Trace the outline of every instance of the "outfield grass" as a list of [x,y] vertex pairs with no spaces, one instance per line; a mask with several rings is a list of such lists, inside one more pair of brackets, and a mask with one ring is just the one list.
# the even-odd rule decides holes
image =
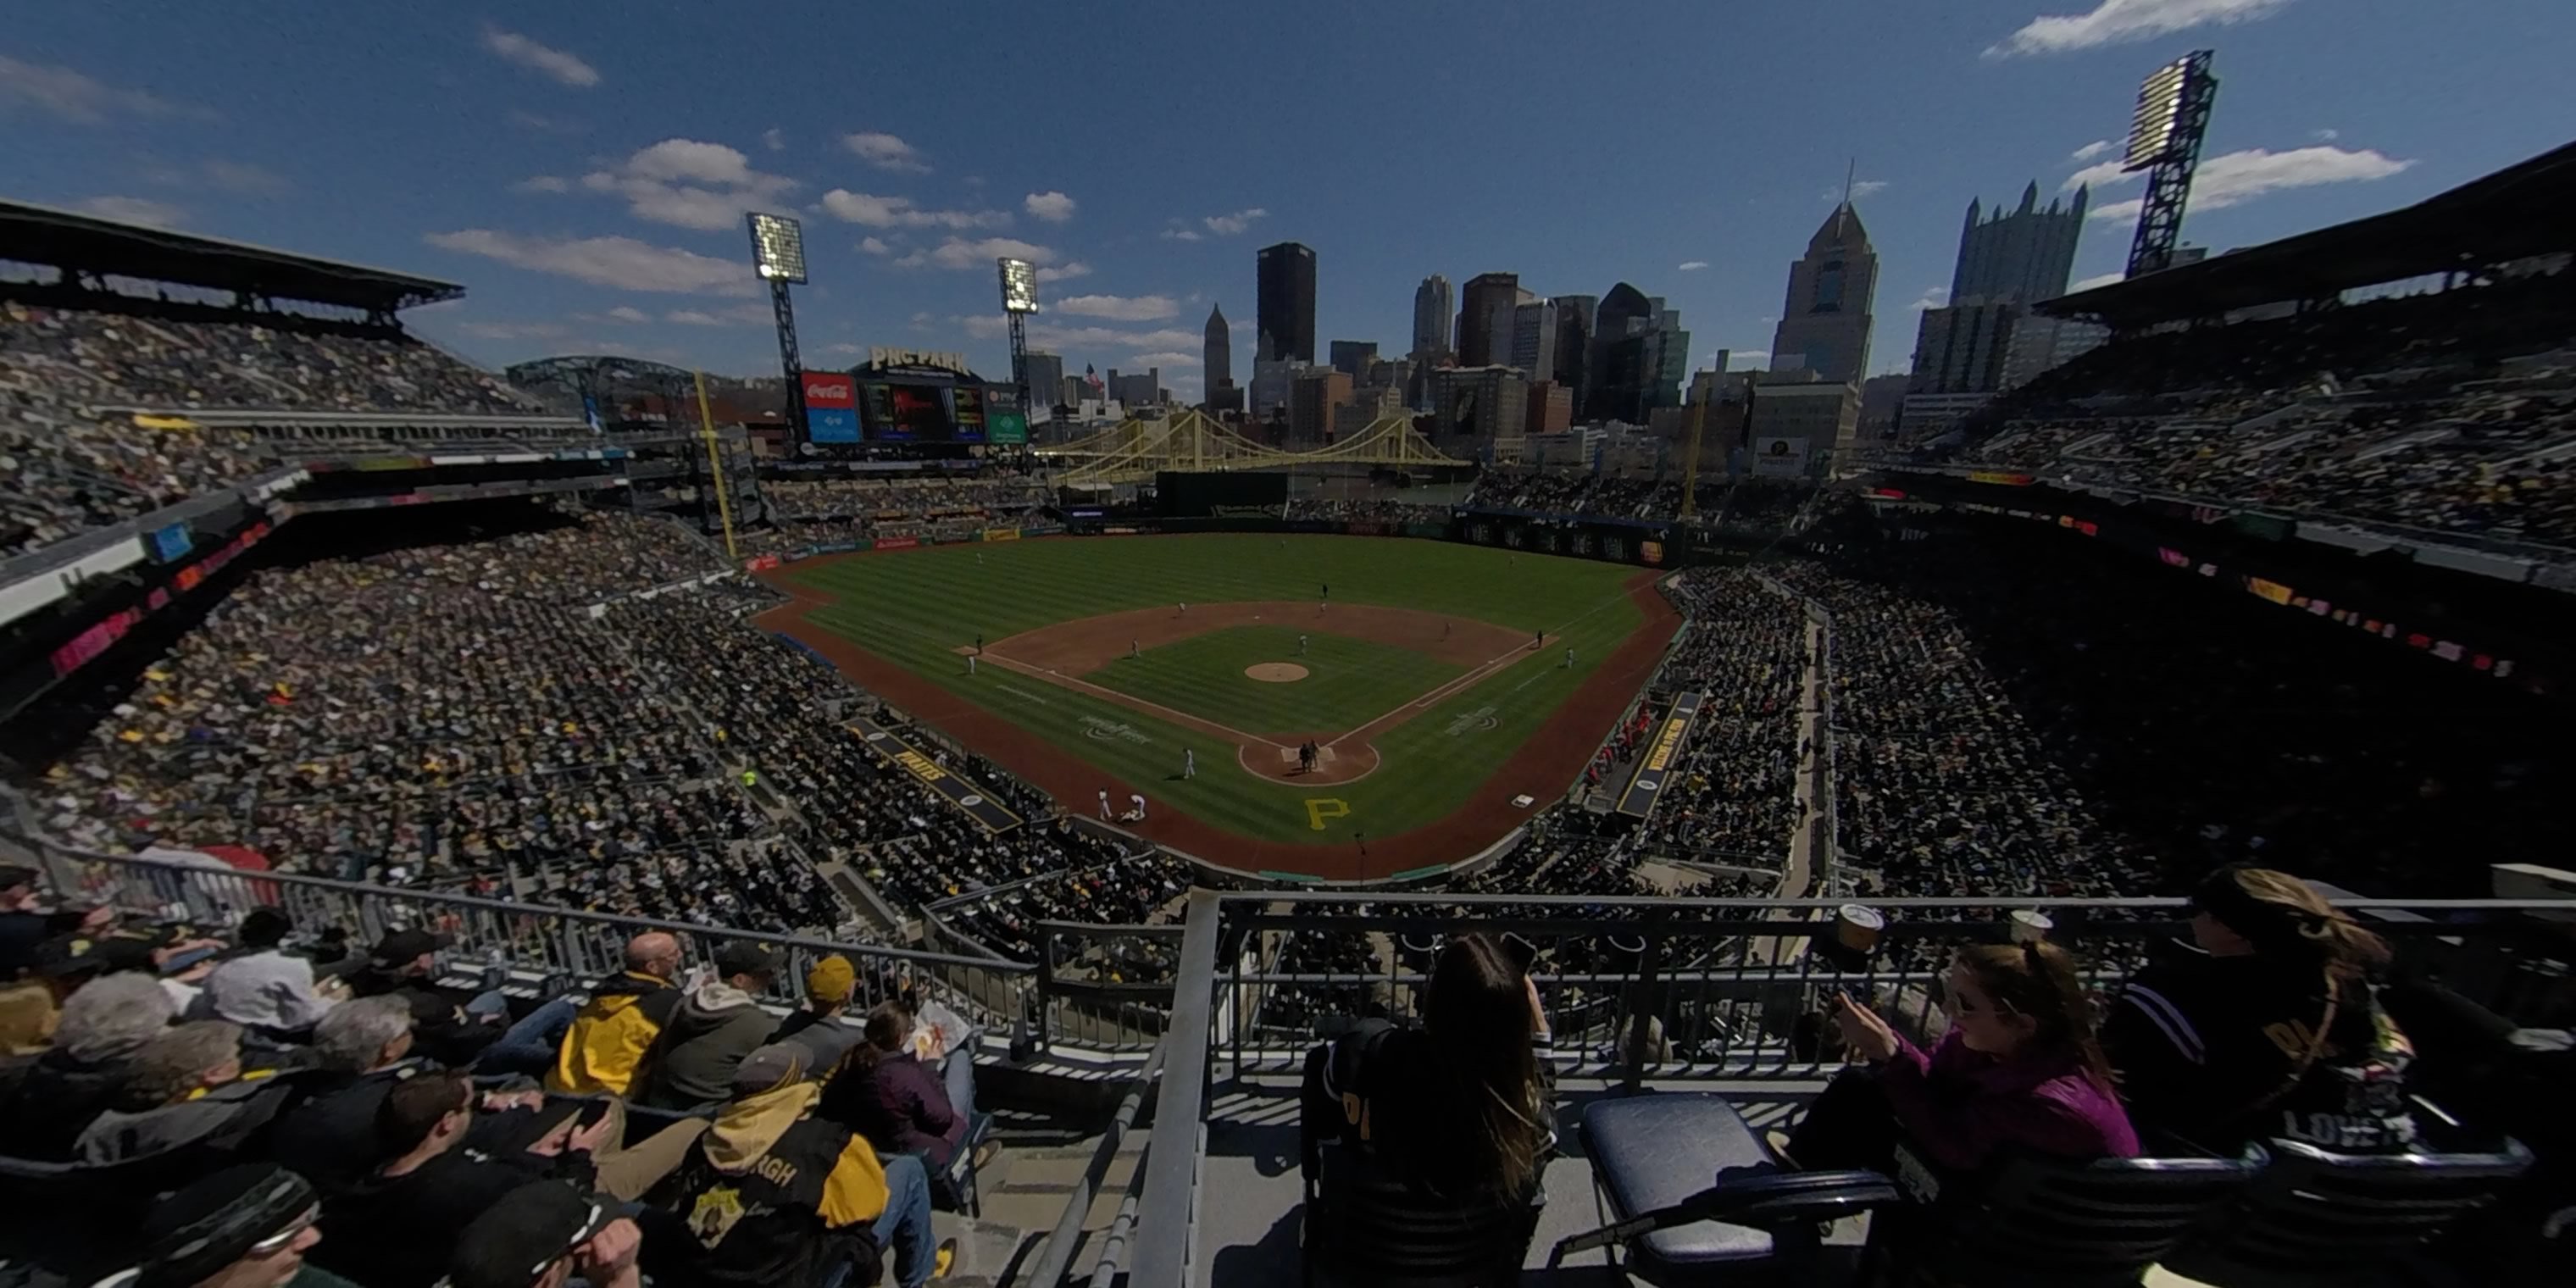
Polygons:
[[[1636,570],[1611,564],[1415,539],[1224,534],[961,544],[862,556],[797,569],[793,580],[838,598],[808,619],[1154,794],[1158,807],[1180,810],[1218,827],[1271,841],[1347,846],[1356,832],[1388,837],[1453,813],[1642,621],[1623,584]],[[1562,636],[1579,661],[1569,669],[1556,646],[1496,672],[1374,740],[1383,759],[1379,771],[1357,782],[1317,789],[1261,778],[1210,755],[1205,740],[1119,703],[991,666],[969,676],[956,648],[1059,622],[1157,605],[1308,599],[1329,585],[1332,601],[1410,607]],[[1239,709],[1198,713],[1251,733],[1277,717],[1262,715],[1257,694]],[[1329,796],[1349,809],[1318,830],[1307,800]],[[1198,744],[1200,773],[1180,782],[1181,749]],[[1246,688],[1312,691],[1313,682],[1265,687],[1246,680]],[[1396,704],[1392,700],[1346,724],[1356,724]],[[1310,631],[1312,650],[1327,637]]]
[[[1337,733],[1358,727],[1461,674],[1465,670],[1408,649],[1291,627],[1248,626],[1227,628],[1146,650],[1138,657],[1116,659],[1082,677],[1091,682],[1250,734]],[[1288,662],[1308,667],[1308,677],[1291,683],[1262,682],[1245,675],[1245,668],[1260,662]],[[1306,639],[1305,653],[1298,652],[1301,633]]]

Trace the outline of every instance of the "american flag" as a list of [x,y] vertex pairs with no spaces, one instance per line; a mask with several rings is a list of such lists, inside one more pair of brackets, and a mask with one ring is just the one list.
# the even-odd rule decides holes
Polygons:
[[1085,382],[1096,392],[1103,389],[1104,383],[1102,379],[1097,373],[1094,365],[1086,364]]

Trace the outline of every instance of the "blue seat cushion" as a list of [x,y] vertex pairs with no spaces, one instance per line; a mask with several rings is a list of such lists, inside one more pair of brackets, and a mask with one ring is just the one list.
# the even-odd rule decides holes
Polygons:
[[[1779,1161],[1724,1097],[1712,1094],[1650,1094],[1593,1102],[1582,1115],[1583,1145],[1615,1218],[1621,1219],[1673,1205],[1711,1186],[1720,1170],[1748,1167],[1779,1168]],[[1765,1230],[1704,1220],[1655,1232],[1629,1248],[1637,1270],[1650,1279],[1657,1263],[1677,1268],[1763,1261],[1774,1255],[1774,1238]]]

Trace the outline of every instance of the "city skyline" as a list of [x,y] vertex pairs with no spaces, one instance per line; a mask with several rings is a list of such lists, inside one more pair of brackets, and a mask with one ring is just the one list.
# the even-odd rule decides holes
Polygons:
[[[1517,5],[1336,6],[1288,29],[1154,0],[1093,12],[794,8],[799,57],[780,58],[718,7],[655,12],[587,2],[492,18],[354,0],[243,13],[182,7],[143,25],[99,7],[39,6],[0,39],[0,132],[13,133],[10,197],[462,282],[467,299],[406,316],[420,334],[488,366],[561,353],[618,352],[759,377],[776,366],[739,216],[756,207],[802,220],[814,279],[796,299],[808,364],[847,367],[876,345],[957,350],[988,375],[1008,370],[992,257],[1029,251],[1042,277],[1030,344],[1080,368],[1160,369],[1177,396],[1200,394],[1197,316],[1254,291],[1253,247],[1293,239],[1318,252],[1317,331],[1408,352],[1414,285],[1506,270],[1543,299],[1631,284],[1691,318],[1688,370],[1732,349],[1740,366],[1764,366],[1779,311],[1779,274],[1858,164],[1853,194],[1881,261],[1871,373],[1904,369],[1919,312],[1947,296],[1962,207],[2037,180],[2043,200],[2093,187],[2073,276],[2082,283],[2118,268],[2140,187],[2115,161],[2139,78],[2189,48],[2214,47],[2223,88],[2184,237],[2214,254],[2403,205],[2564,142],[2564,120],[2544,111],[2576,13],[2541,0],[2487,0],[2478,19],[2379,0],[1974,0],[1874,14],[1836,73],[1871,93],[1821,93],[1794,60],[1750,60],[1715,91],[1666,103],[1649,140],[1610,97],[1504,105],[1488,122],[1554,163],[1498,168],[1464,150],[1336,147],[1453,106],[1412,50],[1479,65],[1529,56],[1618,65],[1642,85],[1703,71],[1707,48],[1791,47],[1813,35],[1809,14],[1645,1],[1569,26]],[[1025,70],[1146,64],[1177,69],[1150,90],[1047,89],[1036,112],[994,83],[992,48],[1031,50]],[[1094,159],[1106,149],[1194,159],[1168,182],[1109,182]],[[1295,154],[1325,159],[1318,178],[1291,184],[1277,160]],[[854,82],[844,51],[904,49]],[[1249,95],[1297,106],[1276,114],[1223,110]],[[2508,27],[2526,39],[2481,42],[2461,33]]]

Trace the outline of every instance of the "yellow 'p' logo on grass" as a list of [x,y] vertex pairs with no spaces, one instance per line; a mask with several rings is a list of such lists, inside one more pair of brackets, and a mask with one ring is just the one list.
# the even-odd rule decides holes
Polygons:
[[1349,807],[1345,801],[1337,798],[1310,798],[1303,801],[1309,817],[1311,830],[1326,830],[1326,820],[1345,817],[1350,813]]

